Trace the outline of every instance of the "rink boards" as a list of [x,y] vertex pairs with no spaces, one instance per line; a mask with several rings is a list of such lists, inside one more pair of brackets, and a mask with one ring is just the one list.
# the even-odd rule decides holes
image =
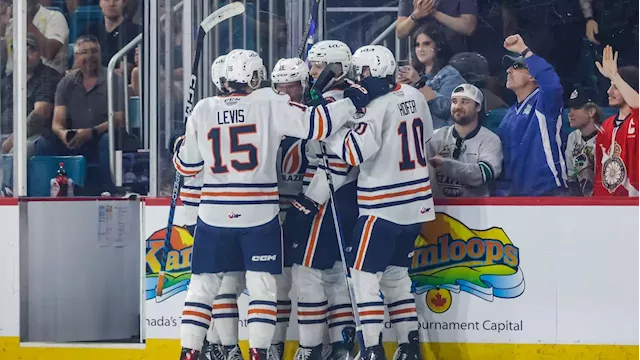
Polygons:
[[[615,359],[638,358],[638,200],[546,199],[523,198],[450,201],[436,206],[437,219],[424,227],[421,235],[416,241],[412,274],[416,289],[418,310],[425,357],[429,359]],[[174,229],[168,266],[171,276],[161,297],[156,298],[154,290],[158,268],[157,251],[164,239],[168,202],[164,199],[148,199],[141,205],[141,249],[145,252],[146,274],[140,274],[144,284],[144,326],[142,331],[147,344],[131,345],[91,344],[69,347],[47,344],[20,343],[18,226],[20,222],[17,200],[1,200],[0,205],[3,233],[0,244],[5,253],[0,268],[6,279],[0,298],[0,359],[176,359],[179,348],[179,328],[181,309],[188,280],[189,255],[193,239],[179,228]],[[247,339],[245,322],[247,295],[239,298],[240,317],[240,339]],[[390,360],[393,353],[393,333],[387,321],[383,335]],[[289,328],[287,353],[290,358],[295,350],[295,315]],[[181,212],[178,208],[175,224],[181,225]]]

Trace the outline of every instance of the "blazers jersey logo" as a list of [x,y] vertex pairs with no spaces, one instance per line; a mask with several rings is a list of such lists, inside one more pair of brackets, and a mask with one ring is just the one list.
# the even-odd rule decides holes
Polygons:
[[306,160],[305,151],[306,141],[293,138],[287,137],[281,142],[282,151],[281,174],[294,175],[304,173],[306,166]]

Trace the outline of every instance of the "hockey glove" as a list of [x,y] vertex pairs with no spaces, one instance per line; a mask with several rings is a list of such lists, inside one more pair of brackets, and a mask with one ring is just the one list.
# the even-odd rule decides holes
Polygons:
[[386,79],[374,77],[368,77],[346,89],[344,92],[344,98],[350,98],[357,110],[365,108],[374,99],[390,92],[390,85],[388,80]]
[[306,217],[313,218],[317,213],[319,209],[316,203],[307,198],[304,194],[300,194],[296,199],[292,201],[292,209],[294,209],[298,212]]

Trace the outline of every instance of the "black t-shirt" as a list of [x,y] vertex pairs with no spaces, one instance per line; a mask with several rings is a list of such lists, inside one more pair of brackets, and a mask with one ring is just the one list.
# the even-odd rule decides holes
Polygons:
[[[478,13],[477,0],[442,0],[437,2],[436,9],[443,13],[453,17],[458,17],[463,14],[470,14],[477,17]],[[419,26],[426,23],[430,23],[440,27],[447,39],[450,47],[453,53],[463,52],[467,51],[466,38],[464,34],[460,34],[449,28],[440,24],[434,17],[429,16],[419,20],[418,25]],[[413,0],[399,0],[398,11],[398,16],[410,16],[414,9]]]
[[[34,109],[36,102],[45,102],[54,104],[54,98],[57,85],[62,77],[55,69],[41,63],[35,70],[33,75],[27,82],[27,114],[30,114]],[[2,87],[1,92],[2,110],[0,120],[0,133],[5,135],[13,133],[13,73],[9,73],[2,81],[1,85]]]
[[[109,62],[112,57],[139,34],[141,30],[139,25],[135,24],[129,20],[125,19],[121,24],[112,31],[107,33],[104,21],[101,21],[93,24],[87,29],[86,33],[95,36],[99,41],[101,46],[102,62],[103,67],[107,67]],[[134,62],[134,58],[135,50],[131,50],[127,55],[128,63],[133,64]]]

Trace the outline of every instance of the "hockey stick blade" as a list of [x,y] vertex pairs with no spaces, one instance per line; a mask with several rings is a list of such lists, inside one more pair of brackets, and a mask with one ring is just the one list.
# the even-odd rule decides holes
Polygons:
[[318,77],[318,78],[313,85],[311,89],[316,91],[316,93],[321,94],[325,92],[334,82],[336,78],[339,71],[339,65],[336,63],[329,63],[325,68]]
[[245,5],[241,2],[232,2],[215,11],[204,19],[200,24],[203,30],[207,33],[214,27],[221,22],[230,18],[242,14],[245,10]]

